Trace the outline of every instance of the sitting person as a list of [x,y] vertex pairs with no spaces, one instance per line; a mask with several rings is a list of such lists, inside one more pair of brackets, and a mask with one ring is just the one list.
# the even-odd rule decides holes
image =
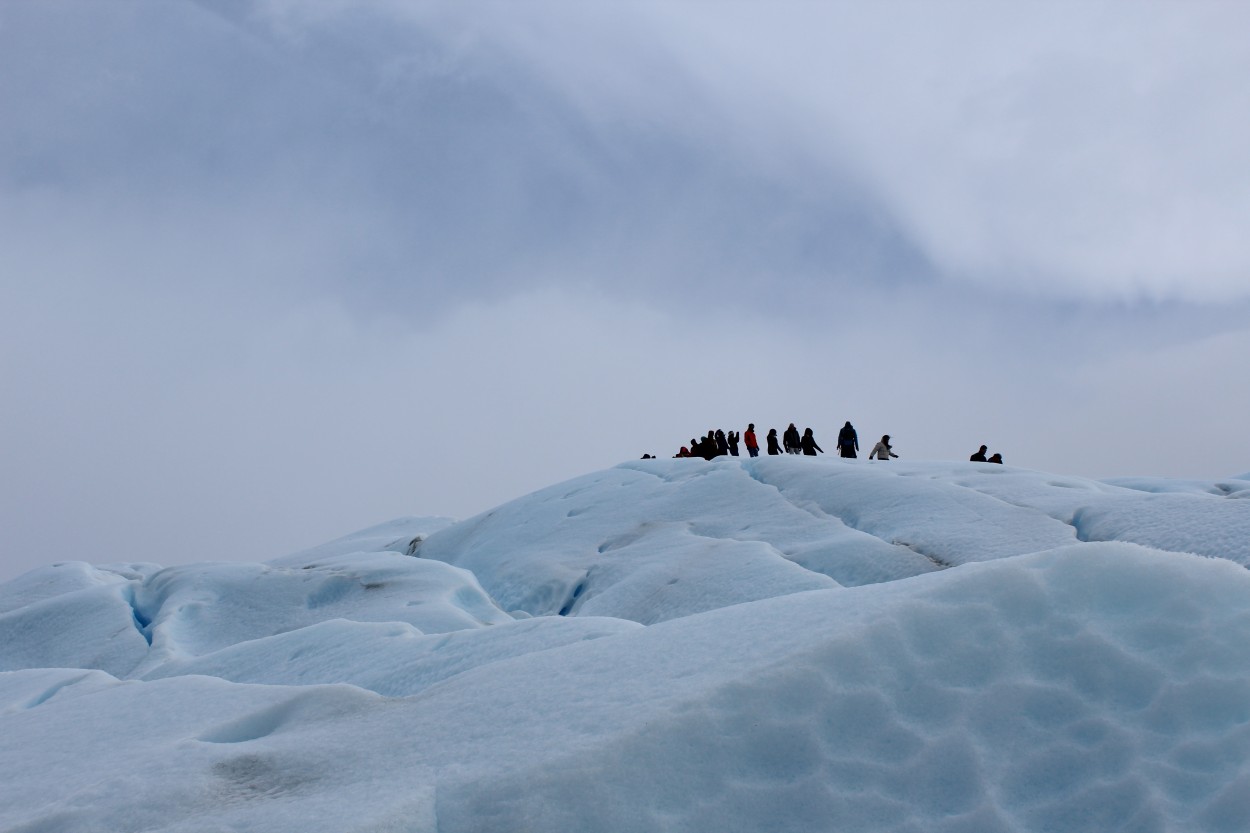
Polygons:
[[1003,459],[1001,453],[996,453],[989,457],[987,462],[992,463],[1003,464]]
[[987,458],[986,454],[987,450],[987,446],[983,444],[980,446],[979,450],[969,457],[971,462],[987,462]]

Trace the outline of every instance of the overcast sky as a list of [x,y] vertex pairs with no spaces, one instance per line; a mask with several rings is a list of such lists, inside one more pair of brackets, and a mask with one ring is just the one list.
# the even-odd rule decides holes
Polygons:
[[264,560],[402,515],[470,516],[538,488],[648,453],[666,455],[708,428],[811,426],[827,451],[847,418],[869,439],[888,432],[907,459],[963,459],[983,442],[1019,466],[1098,477],[1142,474],[1213,479],[1250,471],[1250,4],[1239,2],[922,3],[434,2],[367,0],[0,0],[0,579],[57,560],[112,561]]

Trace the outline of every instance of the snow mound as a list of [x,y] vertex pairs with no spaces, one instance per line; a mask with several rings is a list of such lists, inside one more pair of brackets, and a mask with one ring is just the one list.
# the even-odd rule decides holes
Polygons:
[[261,565],[52,565],[0,586],[0,731],[11,754],[0,756],[0,829],[31,831],[468,831],[528,829],[734,831],[1245,831],[1250,818],[1250,515],[1237,477],[1211,483],[1140,478],[1098,482],[996,465],[782,459],[640,461],[559,484],[463,522],[409,517]]
[[[445,560],[472,571],[502,607],[538,616],[582,612],[652,623],[733,604],[810,589],[893,580],[933,571],[940,566],[920,553],[849,526],[833,514],[816,512],[759,479],[749,463],[681,459],[648,461],[582,477],[536,493],[429,536],[420,549],[421,557]],[[682,576],[698,579],[698,592],[686,593]],[[732,581],[718,582],[727,569],[735,573]]]
[[[1227,562],[1179,558],[1123,544],[1086,545],[853,591],[808,593],[679,620],[598,644],[532,658],[485,709],[563,728],[540,758],[500,779],[465,778],[440,788],[440,824],[453,831],[491,826],[604,830],[971,830],[1244,829],[1250,748],[1250,576]],[[559,719],[554,707],[534,716],[527,689],[583,690],[594,679],[606,692],[575,715]],[[437,693],[454,701],[484,687],[496,668],[466,675]],[[498,751],[520,729],[511,726],[495,744]]]
[[367,528],[313,548],[270,560],[266,563],[275,566],[290,566],[301,567],[320,559],[360,552],[394,552],[413,555],[428,535],[454,524],[454,519],[434,516],[400,518]]
[[[188,659],[335,619],[408,624],[418,633],[441,633],[510,622],[513,618],[497,608],[470,573],[443,563],[383,552],[332,556],[296,567],[220,563],[173,567],[137,575],[129,580],[82,565],[59,565],[34,571],[13,582],[15,599],[0,592],[0,603],[11,609],[0,615],[0,670],[60,666],[100,669],[120,677],[150,675],[166,663],[185,663]],[[54,586],[66,590],[58,595],[47,595]]]
[[565,621],[553,618],[528,619],[486,629],[470,629],[447,634],[425,635],[407,623],[357,622],[333,619],[290,632],[237,644],[205,656],[166,662],[144,675],[148,679],[198,674],[237,682],[282,685],[349,683],[390,697],[408,696],[474,667],[522,655],[637,629],[641,625],[617,619],[586,618]]

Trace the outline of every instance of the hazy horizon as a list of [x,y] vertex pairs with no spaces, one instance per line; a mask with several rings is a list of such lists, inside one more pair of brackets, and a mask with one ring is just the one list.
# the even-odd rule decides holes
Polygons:
[[566,478],[652,453],[664,457],[709,428],[811,426],[827,453],[845,419],[867,439],[890,433],[905,459],[963,459],[983,442],[1018,466],[1096,478],[1141,475],[1215,480],[1250,470],[1244,357],[1250,354],[1250,105],[1250,7],[1224,3],[880,4],[530,3],[268,0],[53,0],[0,6],[0,211],[4,506],[0,579],[57,560],[184,562],[273,558],[404,514],[466,517]]

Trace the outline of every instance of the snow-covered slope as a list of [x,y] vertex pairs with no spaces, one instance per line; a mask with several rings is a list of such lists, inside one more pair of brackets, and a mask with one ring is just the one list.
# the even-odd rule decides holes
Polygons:
[[570,829],[585,831],[1069,831],[1250,830],[1250,481],[1085,480],[986,464],[905,464],[789,458],[638,461],[551,487],[460,523],[431,518],[404,519],[262,565],[50,565],[0,587],[0,829],[8,831],[496,831]]

